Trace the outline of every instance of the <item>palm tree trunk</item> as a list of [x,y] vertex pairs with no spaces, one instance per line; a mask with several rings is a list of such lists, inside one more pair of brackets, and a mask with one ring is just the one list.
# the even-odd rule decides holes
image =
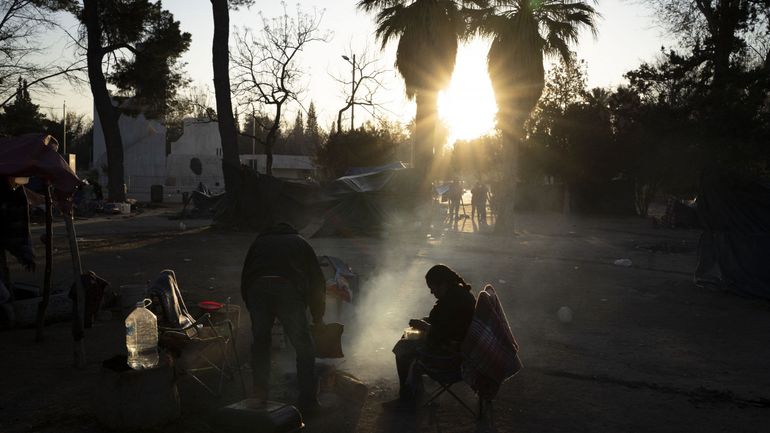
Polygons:
[[240,185],[237,131],[233,114],[229,76],[229,19],[228,0],[211,0],[214,25],[214,31],[212,47],[213,76],[216,102],[217,116],[223,156],[222,165],[226,191],[236,204],[240,196]]
[[518,175],[518,156],[520,140],[520,134],[515,133],[512,128],[504,128],[502,132],[504,160],[508,168],[504,175],[503,183],[497,205],[498,213],[495,224],[495,230],[496,234],[511,235],[515,234],[514,214],[516,191],[516,186]]
[[431,180],[435,142],[435,133],[437,113],[437,92],[429,90],[422,90],[417,93],[416,100],[415,131],[415,137],[414,166],[417,169],[424,186],[429,184]]
[[113,106],[107,88],[107,84],[102,68],[103,50],[101,36],[101,27],[98,15],[98,0],[84,0],[84,10],[88,41],[87,54],[87,62],[89,81],[95,107],[104,136],[108,167],[108,189],[109,199],[114,202],[125,202],[123,154],[122,140],[119,127],[117,110]]

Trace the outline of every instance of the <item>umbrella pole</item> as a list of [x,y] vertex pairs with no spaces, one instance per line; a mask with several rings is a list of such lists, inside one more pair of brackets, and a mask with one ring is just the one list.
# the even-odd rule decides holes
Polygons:
[[36,329],[36,336],[35,341],[42,341],[44,337],[45,318],[50,298],[51,288],[52,264],[52,202],[50,185],[46,185],[45,195],[45,265],[42,298],[38,306]]
[[73,353],[75,366],[81,368],[85,366],[86,362],[85,358],[84,335],[85,293],[81,278],[82,272],[81,262],[77,242],[72,209],[64,215],[71,256],[76,292],[76,301],[73,310],[73,320],[72,331],[74,343]]

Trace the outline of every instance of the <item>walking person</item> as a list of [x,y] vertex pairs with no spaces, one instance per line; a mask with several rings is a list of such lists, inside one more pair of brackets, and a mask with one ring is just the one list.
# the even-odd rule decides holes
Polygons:
[[314,324],[322,324],[325,310],[325,280],[314,250],[304,238],[289,224],[280,223],[261,232],[252,244],[247,255],[242,272],[242,296],[251,316],[253,340],[252,353],[254,397],[263,400],[268,400],[269,391],[271,335],[274,322],[277,317],[296,353],[296,363],[299,394],[297,405],[303,414],[310,415],[318,410],[317,383],[315,372],[315,355],[306,313],[309,308]]

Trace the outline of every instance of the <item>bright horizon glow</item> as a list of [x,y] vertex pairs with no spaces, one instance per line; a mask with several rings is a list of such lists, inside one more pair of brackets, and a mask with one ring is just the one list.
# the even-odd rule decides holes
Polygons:
[[494,129],[494,121],[497,108],[493,91],[486,67],[486,54],[490,43],[477,39],[459,47],[454,72],[448,88],[441,92],[438,99],[438,111],[439,117],[446,125],[449,131],[448,141],[445,145],[451,147],[458,140],[467,140],[490,134]]
[[[415,103],[405,98],[403,81],[393,66],[398,41],[389,44],[383,52],[379,50],[380,43],[374,37],[375,15],[362,12],[349,2],[309,0],[298,0],[303,10],[310,11],[315,6],[326,8],[321,28],[334,30],[334,35],[330,43],[313,43],[297,60],[305,74],[303,82],[308,90],[302,94],[302,104],[306,109],[311,101],[315,102],[320,125],[328,131],[337,117],[337,112],[345,103],[349,86],[341,86],[331,76],[349,77],[350,65],[339,56],[353,52],[360,53],[368,47],[371,55],[378,60],[379,67],[387,72],[383,77],[383,88],[376,97],[383,107],[376,113],[406,125],[414,119]],[[643,61],[652,61],[659,53],[660,47],[667,43],[649,10],[643,3],[635,0],[602,0],[597,7],[603,18],[599,19],[599,36],[595,40],[587,31],[581,34],[579,43],[574,47],[579,57],[587,62],[589,87],[612,87],[625,83],[624,73],[637,67]],[[439,96],[439,116],[450,126],[448,146],[458,139],[467,139],[482,135],[493,130],[495,106],[486,72],[486,57],[489,41],[473,40],[459,48],[455,73],[450,86]],[[192,47],[181,57],[193,85],[208,90],[213,102],[213,82],[211,60],[211,43],[213,32],[213,22],[209,2],[191,2],[187,0],[166,0],[162,3],[180,22],[182,30],[192,33]],[[69,111],[92,117],[93,103],[88,85],[74,86],[64,80],[54,80],[55,92],[47,92],[39,87],[32,89],[33,99],[46,113],[59,113],[64,99]],[[241,8],[231,11],[231,33],[244,26],[259,28],[259,10],[269,17],[277,16],[283,11],[280,2],[257,2],[252,8]],[[73,51],[62,31],[52,29],[41,38],[41,43],[48,48],[41,58],[46,62],[71,57]],[[65,29],[77,34],[78,21],[69,13],[59,12],[57,16]],[[286,106],[286,118],[290,125],[299,107],[296,103]],[[365,110],[356,108],[356,124],[372,119]],[[293,3],[288,6],[291,13],[295,10]]]

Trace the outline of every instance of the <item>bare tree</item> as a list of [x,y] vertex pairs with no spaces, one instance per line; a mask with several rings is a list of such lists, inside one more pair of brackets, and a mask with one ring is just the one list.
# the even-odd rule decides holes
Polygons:
[[17,90],[17,78],[23,76],[26,82],[25,91],[34,85],[46,90],[52,90],[51,79],[59,77],[72,78],[79,72],[85,70],[85,59],[81,58],[64,62],[56,61],[42,63],[38,60],[47,47],[41,44],[40,36],[59,27],[54,17],[54,11],[71,7],[75,1],[11,0],[3,0],[0,4],[0,108],[13,100]]
[[338,111],[337,124],[337,132],[342,132],[342,116],[347,110],[351,110],[351,129],[354,129],[353,118],[353,111],[356,106],[360,106],[376,119],[376,109],[383,109],[383,103],[376,99],[376,93],[384,88],[383,77],[390,71],[380,66],[377,59],[371,56],[367,48],[356,54],[352,49],[342,57],[351,64],[352,70],[349,78],[342,78],[338,76],[331,77],[340,84],[346,97],[345,105]]
[[[308,44],[315,42],[326,42],[330,34],[320,28],[323,12],[306,13],[298,8],[296,16],[290,16],[283,2],[284,14],[274,18],[267,18],[260,14],[263,24],[262,31],[255,34],[252,30],[247,28],[236,34],[235,52],[231,55],[232,69],[233,92],[241,105],[245,106],[247,112],[258,111],[263,116],[255,116],[255,122],[268,133],[264,138],[241,133],[258,141],[264,146],[267,159],[266,168],[267,175],[272,175],[273,150],[287,103],[294,101],[299,102],[299,96],[305,88],[302,78],[303,73],[298,63],[298,56]],[[266,124],[262,124],[260,118],[272,119]]]

